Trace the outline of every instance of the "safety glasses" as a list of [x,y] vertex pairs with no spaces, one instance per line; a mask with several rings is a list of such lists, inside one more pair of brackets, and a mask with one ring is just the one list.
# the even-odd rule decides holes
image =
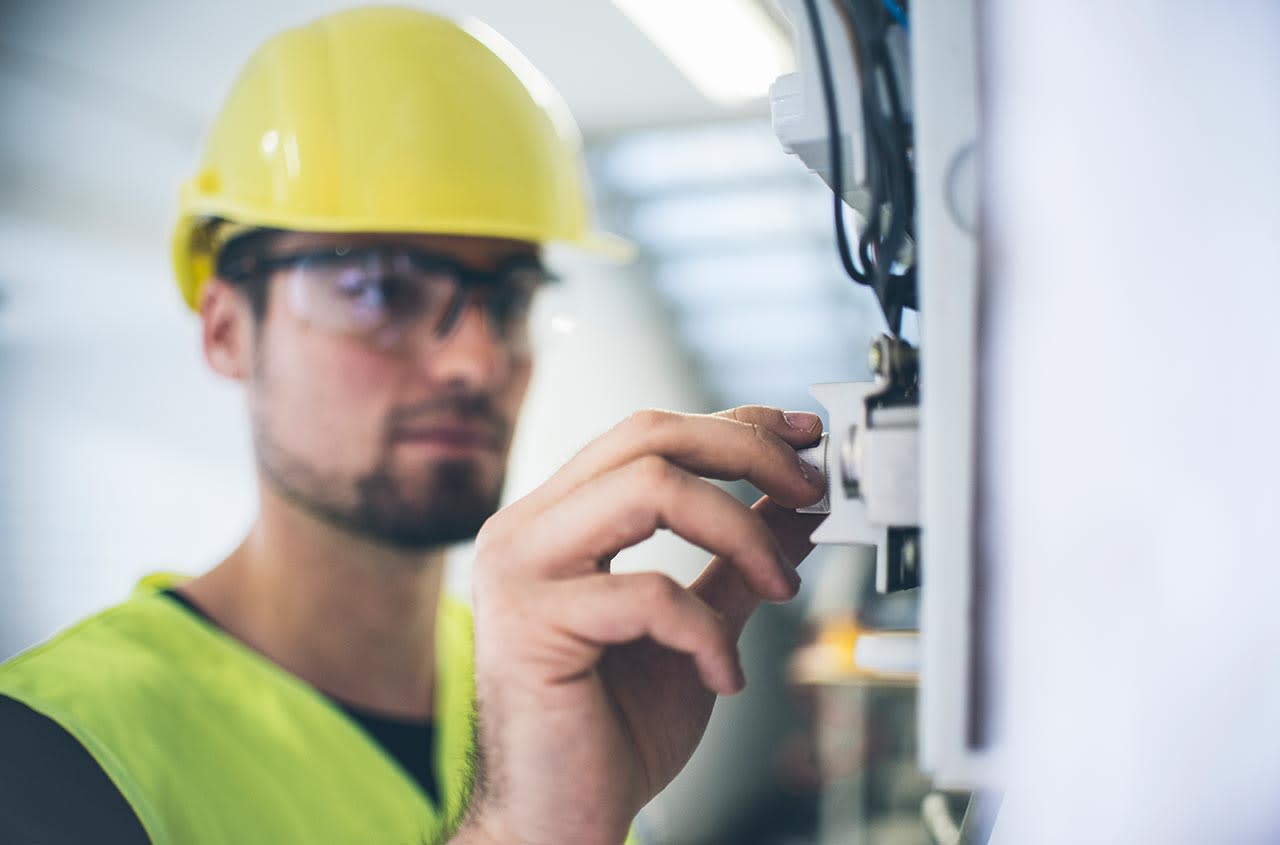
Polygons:
[[556,279],[534,256],[511,258],[492,272],[475,271],[445,257],[400,246],[319,248],[272,256],[247,256],[237,273],[281,279],[291,310],[300,320],[328,332],[358,337],[386,350],[411,342],[439,345],[448,338],[472,303],[480,304],[490,333],[514,354],[529,351],[529,312],[537,290]]

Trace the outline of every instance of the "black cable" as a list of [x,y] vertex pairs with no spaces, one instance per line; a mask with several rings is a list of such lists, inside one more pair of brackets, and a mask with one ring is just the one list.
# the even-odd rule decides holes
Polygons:
[[831,185],[834,196],[834,212],[837,246],[841,261],[847,275],[859,284],[870,285],[871,281],[854,263],[845,226],[843,192],[844,188],[843,155],[839,120],[836,105],[833,76],[824,35],[815,0],[805,0],[806,9],[812,26],[813,38],[823,84],[823,92],[828,125],[829,154],[831,159]]
[[862,74],[865,123],[868,147],[874,163],[869,167],[868,176],[879,202],[873,205],[873,213],[878,216],[867,229],[876,242],[872,245],[863,244],[863,254],[874,252],[874,266],[870,273],[877,296],[893,334],[900,332],[902,307],[916,307],[914,267],[895,275],[892,269],[909,233],[914,231],[914,180],[908,155],[910,132],[901,102],[897,76],[887,44],[890,22],[882,4],[874,2],[859,4],[858,0],[846,0],[846,5],[864,44]]
[[[897,74],[886,42],[881,40],[881,54],[892,129],[896,137],[891,149],[894,159],[894,169],[899,175],[898,194],[894,201],[894,224],[885,240],[889,267],[897,258],[908,236],[914,238],[915,202],[914,172],[909,157],[911,142],[911,130],[902,104]],[[900,327],[902,306],[918,309],[916,293],[916,273],[914,264],[901,274],[889,277],[887,296],[896,308],[894,319],[896,333]]]
[[884,89],[888,95],[891,126],[896,137],[890,151],[893,155],[895,164],[905,183],[898,208],[906,228],[914,218],[914,195],[911,165],[908,159],[908,149],[910,145],[910,130],[907,125],[901,99],[896,71],[883,38],[880,43],[881,68],[884,75]]
[[[884,82],[883,90],[889,91],[889,110],[894,119],[892,124],[881,123],[877,128],[882,134],[880,153],[884,155],[890,177],[889,223],[877,256],[877,264],[874,276],[875,287],[883,305],[891,332],[896,336],[900,330],[902,305],[896,292],[903,277],[892,274],[892,267],[902,248],[906,227],[906,221],[912,213],[910,177],[905,158],[904,139],[898,128],[902,125],[900,104],[895,90],[896,80],[891,76],[890,59],[882,41],[877,47],[877,75],[873,79],[874,83]],[[882,81],[878,74],[888,71]],[[875,106],[878,110],[884,105],[878,101]]]
[[907,231],[914,237],[914,214],[915,206],[914,183],[914,174],[909,156],[909,151],[912,144],[912,128],[907,119],[901,101],[899,84],[896,70],[886,46],[884,53],[884,69],[886,77],[886,89],[889,93],[890,114],[893,121],[893,127],[898,139],[893,148],[897,155],[897,162],[906,182],[904,195],[903,216]]
[[899,334],[903,307],[916,307],[914,266],[898,274],[891,272],[908,236],[914,233],[914,181],[908,154],[911,132],[901,104],[897,75],[885,40],[892,21],[881,2],[860,5],[859,0],[835,0],[848,26],[860,83],[867,186],[871,201],[865,227],[858,238],[856,263],[846,226],[843,196],[845,182],[843,151],[833,72],[816,0],[805,0],[823,85],[823,96],[828,122],[836,243],[844,270],[855,282],[872,288],[893,336]]
[[865,9],[850,1],[846,5],[857,40],[861,43],[860,99],[867,154],[867,179],[872,195],[868,220],[859,242],[861,259],[891,332],[896,334],[894,309],[888,298],[888,275],[880,260],[884,254],[882,239],[885,217],[889,216],[891,228],[898,188],[893,170],[890,148],[894,140],[885,120],[880,94],[878,28],[873,25]]

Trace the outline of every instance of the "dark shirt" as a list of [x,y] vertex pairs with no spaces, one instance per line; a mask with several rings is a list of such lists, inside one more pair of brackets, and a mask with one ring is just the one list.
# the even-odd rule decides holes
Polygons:
[[[23,843],[27,845],[56,845],[92,842],[101,845],[123,845],[149,842],[142,826],[131,807],[87,750],[59,724],[17,701],[0,694],[0,843]],[[371,713],[330,698],[355,722],[416,782],[424,793],[438,804],[439,796],[432,765],[433,725],[429,720],[404,720]],[[211,625],[210,617],[181,594],[165,590],[167,596]]]

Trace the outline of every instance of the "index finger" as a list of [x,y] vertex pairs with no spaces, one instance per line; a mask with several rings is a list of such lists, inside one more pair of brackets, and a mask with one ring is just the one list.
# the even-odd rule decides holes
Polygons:
[[822,432],[822,421],[818,415],[810,412],[788,411],[766,406],[752,405],[745,405],[717,412],[710,416],[729,419],[750,425],[759,425],[778,435],[782,439],[794,447],[802,447],[811,445],[817,441]]
[[710,416],[651,410],[637,412],[585,447],[540,487],[507,509],[516,518],[540,512],[589,480],[647,455],[658,455],[697,475],[724,480],[745,479],[782,504],[798,508],[820,501],[826,485],[818,472],[799,459],[796,448],[816,441],[822,430],[816,415],[797,413],[789,420],[787,414],[776,409],[748,406]]

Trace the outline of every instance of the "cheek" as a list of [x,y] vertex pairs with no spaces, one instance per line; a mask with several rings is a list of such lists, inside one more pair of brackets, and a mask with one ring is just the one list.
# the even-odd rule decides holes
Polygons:
[[510,377],[496,399],[507,419],[513,423],[526,395],[532,372],[532,359],[526,358],[512,362]]
[[359,406],[366,405],[381,407],[394,392],[402,377],[401,366],[358,341],[321,336],[308,348],[312,379],[318,392],[326,393],[336,403]]
[[336,464],[346,457],[363,466],[380,447],[382,428],[395,391],[396,369],[387,359],[352,341],[302,331],[265,345],[260,400],[266,403],[274,438],[294,451]]

